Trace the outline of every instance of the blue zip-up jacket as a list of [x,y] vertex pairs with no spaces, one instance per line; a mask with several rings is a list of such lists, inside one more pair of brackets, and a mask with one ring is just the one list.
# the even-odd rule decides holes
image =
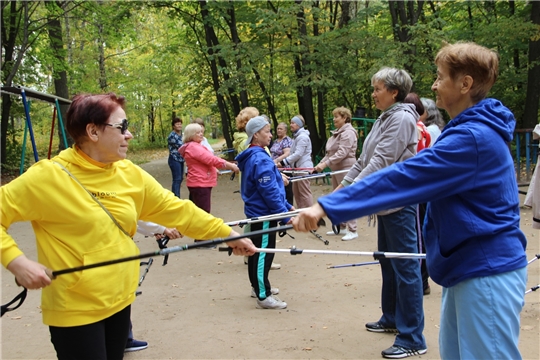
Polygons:
[[[287,212],[293,207],[286,200],[283,181],[280,173],[270,156],[262,147],[256,146],[252,146],[240,153],[235,159],[241,172],[241,195],[244,202],[244,209],[245,215],[249,218]],[[282,219],[285,224],[290,219]]]
[[428,271],[433,280],[442,286],[449,287],[469,278],[493,275],[518,269],[528,265],[525,252],[526,238],[520,229],[519,200],[513,160],[507,145],[512,139],[515,122],[513,114],[499,100],[485,99],[461,113],[446,126],[434,146],[424,150],[414,157],[381,170],[344,189],[317,200],[334,224],[375,213],[385,209],[420,203],[429,202],[423,229],[426,245]]

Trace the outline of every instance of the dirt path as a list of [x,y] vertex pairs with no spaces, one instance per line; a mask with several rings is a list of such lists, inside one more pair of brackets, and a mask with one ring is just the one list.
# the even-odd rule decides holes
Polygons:
[[[142,292],[131,308],[135,337],[149,342],[149,349],[126,354],[126,359],[229,359],[236,358],[259,359],[380,359],[380,351],[393,344],[393,335],[371,333],[364,330],[364,322],[377,320],[380,315],[380,270],[378,265],[328,270],[327,265],[372,261],[368,258],[306,255],[277,255],[275,261],[282,264],[282,269],[270,273],[271,284],[280,289],[280,297],[288,303],[288,309],[279,311],[255,309],[255,300],[251,298],[246,266],[241,258],[228,256],[215,250],[193,250],[170,255],[168,266],[161,266],[162,259],[156,258],[141,288]],[[2,359],[55,359],[55,352],[49,339],[48,328],[42,324],[39,306],[39,291],[31,291],[25,303],[19,310],[9,313],[2,318]],[[281,238],[277,246],[283,248],[295,245],[299,248],[374,251],[376,244],[375,228],[368,226],[364,218],[359,223],[360,239],[344,243],[337,237],[326,237],[331,242],[328,247],[313,236],[291,232],[294,239],[287,237]],[[527,295],[522,320],[520,348],[525,359],[540,359],[539,341],[540,291]],[[237,192],[239,183],[224,175],[213,192],[212,213],[228,221],[244,218],[242,200]],[[431,282],[432,294],[424,297],[425,329],[428,353],[420,358],[439,359],[438,338],[441,288]],[[30,258],[36,258],[33,231],[28,223],[20,223],[12,226],[9,230]],[[522,226],[529,240],[528,259],[539,253],[539,233],[531,228],[531,211],[522,208]],[[171,178],[166,159],[160,159],[142,166],[167,188],[171,186]],[[12,298],[19,290],[6,270],[2,269],[2,304]],[[540,283],[540,260],[530,265],[528,286],[532,287]],[[135,239],[142,251],[153,251],[156,247],[155,240],[137,235]],[[329,192],[330,186],[312,183],[315,198]],[[180,196],[187,198],[188,192],[183,182]],[[192,242],[189,238],[170,245]]]

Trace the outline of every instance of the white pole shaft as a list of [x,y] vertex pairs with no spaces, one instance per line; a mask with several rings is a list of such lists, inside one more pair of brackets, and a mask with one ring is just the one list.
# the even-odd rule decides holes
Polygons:
[[224,224],[231,226],[236,226],[241,224],[256,223],[266,221],[279,220],[284,218],[296,216],[302,211],[308,209],[306,208],[296,210],[278,214],[275,214],[245,219],[234,221],[227,222]]
[[350,170],[348,169],[344,170],[340,170],[332,172],[309,175],[301,176],[296,178],[292,178],[288,181],[293,182],[298,181],[315,179],[327,177],[332,176],[337,174],[346,173]]
[[306,253],[309,254],[334,255],[359,256],[371,256],[375,258],[392,258],[415,259],[423,259],[427,258],[425,254],[408,253],[384,252],[372,252],[350,251],[328,250],[311,250],[291,248],[292,249],[285,249],[257,248],[257,252],[272,253],[289,253],[293,255]]
[[540,254],[536,254],[535,257],[528,261],[528,264],[530,264],[535,261],[539,259],[540,258]]

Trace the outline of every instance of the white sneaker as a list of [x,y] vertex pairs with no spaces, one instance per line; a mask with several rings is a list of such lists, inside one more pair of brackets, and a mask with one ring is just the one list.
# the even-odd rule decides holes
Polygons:
[[[272,295],[276,295],[279,294],[279,289],[277,288],[271,288],[271,293]],[[252,298],[256,298],[257,296],[253,287],[251,289],[251,296]]]
[[281,264],[276,263],[272,263],[271,268],[270,266],[270,270],[277,270],[281,268]]
[[358,236],[357,232],[352,232],[348,231],[345,236],[342,237],[342,241],[348,241],[352,240],[356,238],[358,238]]
[[284,309],[287,307],[287,303],[282,301],[278,298],[272,295],[273,296],[268,296],[266,299],[262,300],[257,299],[257,303],[256,307],[262,309]]

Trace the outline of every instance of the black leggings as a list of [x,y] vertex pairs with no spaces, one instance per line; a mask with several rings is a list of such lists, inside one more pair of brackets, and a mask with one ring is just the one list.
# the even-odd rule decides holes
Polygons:
[[[268,276],[272,262],[274,257],[274,253],[258,253],[258,252],[248,258],[248,273],[251,285],[259,299],[262,300],[271,295],[271,287]],[[276,233],[267,234],[258,236],[252,236],[251,239],[255,246],[261,248],[276,248]],[[277,221],[265,221],[263,222],[250,224],[250,231],[254,231],[272,228],[277,226]]]
[[108,360],[123,359],[125,349],[130,325],[130,306],[129,306],[106,319],[87,325],[68,327],[60,327],[50,326],[51,341],[53,344],[59,360],[77,359],[88,360]]

